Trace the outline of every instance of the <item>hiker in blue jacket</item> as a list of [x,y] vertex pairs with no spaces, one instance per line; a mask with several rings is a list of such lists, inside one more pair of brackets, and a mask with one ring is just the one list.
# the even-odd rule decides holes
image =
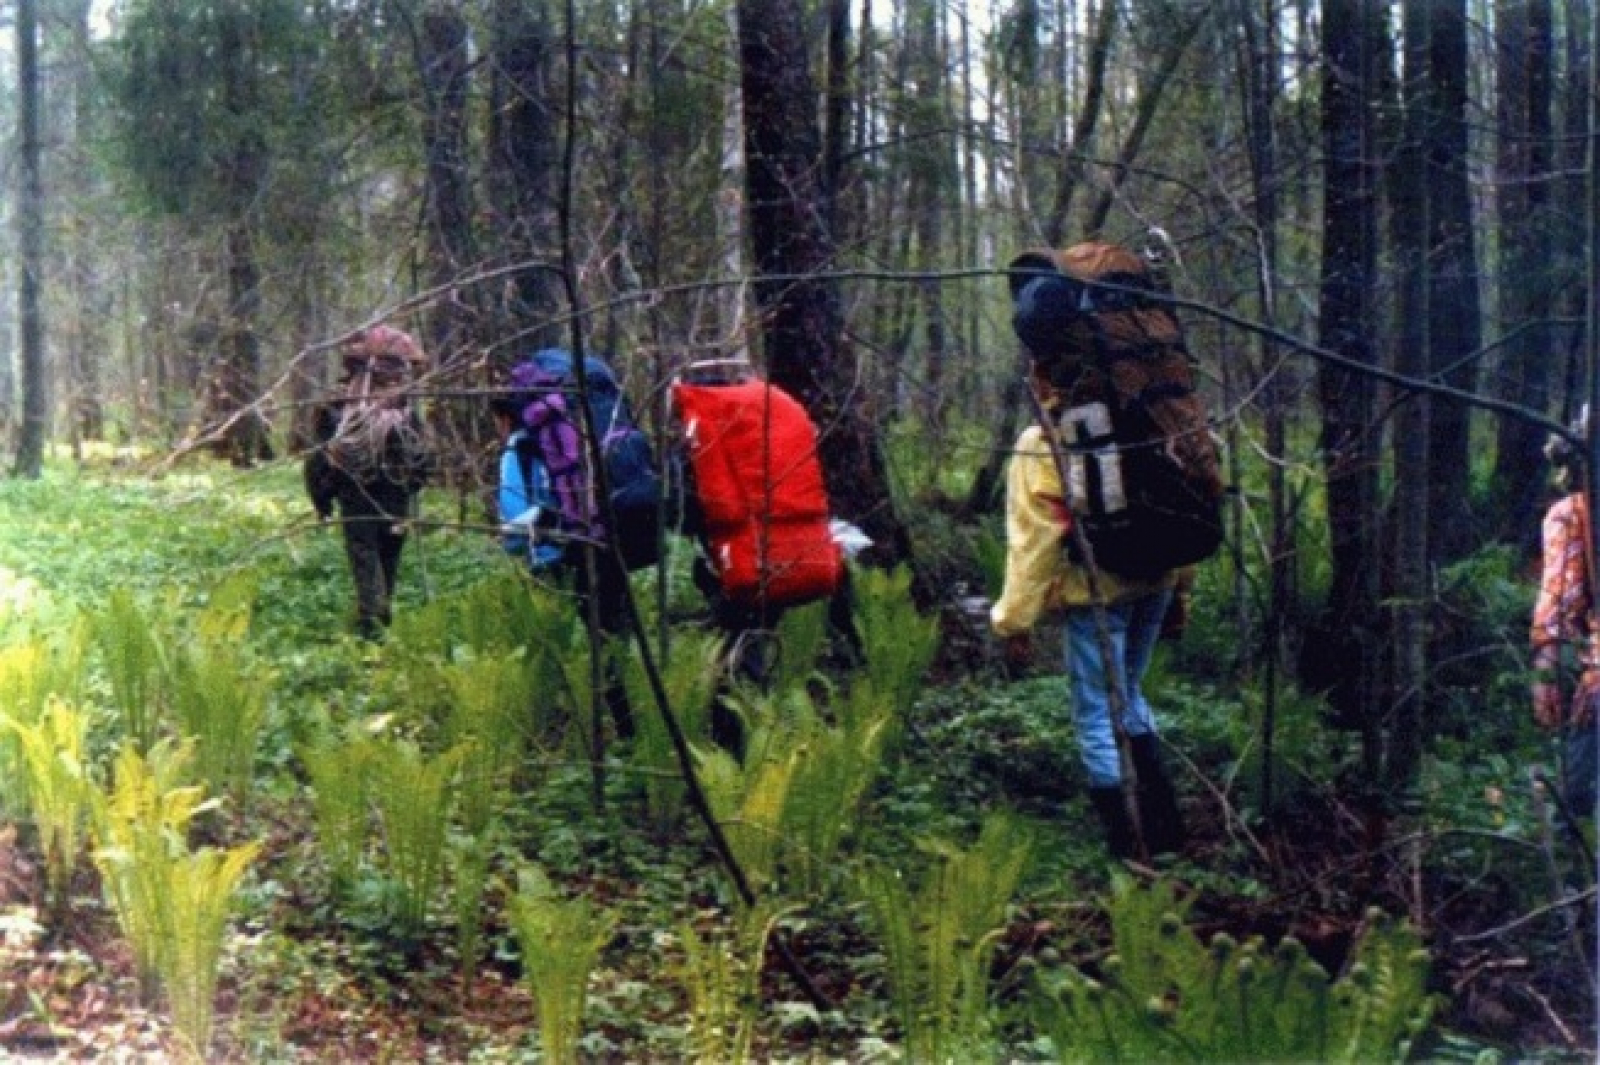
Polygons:
[[491,408],[502,449],[498,473],[497,510],[502,527],[501,543],[509,554],[523,558],[533,571],[545,571],[559,565],[565,556],[563,547],[542,534],[550,527],[554,512],[549,476],[534,447],[530,432],[518,424],[517,414],[509,400],[497,400]]
[[[627,635],[627,575],[609,550],[584,550],[577,539],[599,527],[588,509],[581,479],[582,457],[575,428],[565,416],[564,399],[542,380],[535,385],[553,390],[538,401],[541,412],[559,407],[560,424],[529,427],[529,399],[521,393],[495,397],[489,406],[503,444],[496,503],[502,525],[512,526],[501,539],[508,552],[522,555],[533,572],[571,581],[582,618],[588,616],[592,563],[599,593],[595,600],[600,631],[609,638]],[[603,693],[619,737],[628,739],[636,733],[634,719],[624,682],[614,662],[609,659]],[[563,463],[579,476],[560,486],[551,475],[551,461]]]

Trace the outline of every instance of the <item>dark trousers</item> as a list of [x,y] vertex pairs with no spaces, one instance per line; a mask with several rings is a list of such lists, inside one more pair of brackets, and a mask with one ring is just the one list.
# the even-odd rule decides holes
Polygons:
[[354,515],[343,518],[342,529],[346,553],[356,592],[358,633],[369,638],[378,635],[392,620],[392,602],[406,534],[394,532],[396,519],[381,515]]
[[[615,638],[626,640],[632,628],[628,604],[629,586],[627,572],[610,549],[583,549],[569,546],[568,552],[574,572],[574,588],[581,617],[587,626],[590,618],[589,605],[592,596],[600,634],[607,639]],[[603,696],[613,720],[618,736],[625,739],[635,734],[634,716],[619,662],[608,656],[605,667]],[[591,583],[589,561],[586,555],[593,555],[594,575]]]

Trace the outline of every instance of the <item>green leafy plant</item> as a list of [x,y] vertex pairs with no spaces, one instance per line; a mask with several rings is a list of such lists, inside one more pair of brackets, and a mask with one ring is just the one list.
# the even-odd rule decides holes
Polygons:
[[238,627],[222,631],[203,631],[197,638],[174,648],[169,657],[169,699],[177,726],[195,741],[195,769],[215,794],[225,794],[242,804],[248,795],[252,781],[255,756],[270,704],[274,681],[269,671],[255,662],[242,641],[245,619],[240,619]]
[[546,1060],[559,1064],[577,1061],[589,980],[603,948],[612,938],[617,919],[585,898],[563,900],[541,872],[532,868],[523,872],[517,895],[509,903],[510,920],[522,952],[524,977],[537,1003],[542,1050]]
[[357,732],[345,741],[323,741],[301,747],[298,753],[310,781],[318,843],[327,865],[335,892],[346,893],[354,884],[369,837],[368,784],[373,741]]
[[778,917],[770,903],[764,902],[739,913],[725,942],[702,936],[691,924],[683,923],[679,933],[686,954],[680,974],[688,995],[688,1037],[690,1057],[697,1062],[737,1064],[750,1060],[752,1043],[761,1008],[760,980],[764,953]]
[[165,740],[153,746],[146,756],[129,740],[114,759],[111,792],[97,794],[94,819],[95,859],[107,896],[133,952],[142,1000],[153,1003],[159,984],[167,869],[172,854],[183,846],[189,822],[207,807],[202,790],[187,783],[188,765],[192,757],[192,743],[174,744]]
[[883,769],[884,749],[895,725],[894,712],[887,702],[873,698],[870,681],[863,678],[852,688],[838,725],[828,725],[813,711],[806,718],[805,728],[795,739],[797,759],[782,816],[787,868],[795,890],[808,894],[822,890],[838,871],[838,854],[845,837],[862,823],[860,815],[866,796]]
[[72,876],[82,847],[83,830],[92,808],[92,784],[88,776],[85,752],[89,727],[88,714],[72,704],[50,695],[36,721],[26,722],[0,713],[0,723],[17,741],[26,798],[45,858],[52,905],[58,912],[64,910]]
[[166,869],[166,903],[163,910],[164,938],[160,959],[162,976],[176,1029],[183,1034],[198,1058],[204,1060],[211,1042],[218,971],[227,921],[240,881],[260,851],[261,844],[253,842],[224,850],[206,848],[174,858]]
[[406,936],[417,936],[425,925],[428,909],[442,881],[454,785],[471,746],[459,746],[431,758],[419,751],[414,744],[399,740],[373,741],[369,756],[370,775],[369,794],[376,809],[382,834],[387,869],[397,889],[397,918]]
[[[660,835],[680,825],[685,806],[685,789],[681,769],[663,716],[654,710],[654,697],[649,687],[641,661],[636,652],[627,656],[624,673],[631,705],[644,711],[636,713],[636,730],[629,761],[643,786],[647,824]],[[712,634],[687,630],[674,633],[672,654],[657,662],[668,702],[690,744],[702,743],[708,734],[710,709],[721,662],[721,640]]]
[[939,632],[937,617],[920,615],[911,596],[911,574],[909,568],[902,567],[892,572],[867,570],[860,573],[857,583],[856,620],[869,677],[877,691],[897,716],[903,718],[912,708],[938,646]]
[[1290,1061],[1357,1062],[1406,1060],[1412,1041],[1426,1030],[1435,1004],[1426,988],[1428,957],[1415,930],[1372,910],[1346,973],[1336,981],[1290,937],[1269,951],[1258,937],[1242,944],[1223,933],[1204,946],[1188,927],[1167,883],[1139,889],[1127,877],[1117,877],[1110,906],[1115,951],[1102,965],[1099,980],[1070,967],[1041,979],[1029,1011],[1061,1061]]
[[131,590],[113,587],[102,610],[90,616],[90,631],[110,686],[113,706],[121,717],[124,734],[142,751],[148,751],[158,739],[165,672],[165,651],[156,614],[142,606]]
[[883,941],[892,1010],[900,1023],[908,1060],[937,1062],[979,1059],[990,1055],[989,965],[1008,904],[1027,865],[1032,848],[1031,834],[1019,821],[1003,813],[987,817],[972,848],[964,850],[937,841],[927,844],[935,860],[917,891],[908,888],[897,872],[880,867],[869,868],[857,878],[857,886]]
[[130,745],[118,756],[112,793],[106,797],[98,820],[102,841],[95,856],[122,928],[132,944],[146,990],[158,985],[165,990],[174,1024],[199,1060],[205,1057],[211,1041],[217,976],[227,919],[238,884],[261,848],[259,843],[249,843],[223,851],[208,847],[191,853],[184,838],[186,827],[205,806],[199,789],[174,783],[188,757],[186,748],[156,746],[148,762]]

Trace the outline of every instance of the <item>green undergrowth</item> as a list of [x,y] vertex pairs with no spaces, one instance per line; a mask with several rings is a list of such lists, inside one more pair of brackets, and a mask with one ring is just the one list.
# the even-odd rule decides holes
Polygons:
[[[1062,676],[1053,671],[1013,683],[980,669],[931,687],[936,619],[912,606],[907,575],[859,574],[865,664],[842,670],[826,647],[818,611],[795,611],[786,623],[776,691],[731,693],[752,742],[742,765],[710,744],[708,669],[717,651],[703,618],[689,614],[681,566],[670,572],[671,649],[660,668],[717,823],[759,897],[750,907],[720,865],[635,651],[611,649],[642,723],[631,743],[606,733],[603,760],[594,764],[590,648],[561,590],[529,583],[479,530],[437,528],[407,544],[393,630],[382,644],[363,643],[348,632],[349,584],[336,531],[313,522],[292,466],[248,472],[201,464],[153,480],[82,474],[53,466],[38,483],[0,481],[0,678],[38,717],[54,695],[86,708],[85,772],[107,788],[116,753],[187,739],[193,752],[184,786],[208,784],[192,828],[214,855],[250,854],[214,876],[237,902],[230,932],[190,967],[184,1024],[237,1058],[294,1061],[304,1015],[347,1016],[349,1027],[407,1033],[403,1056],[461,1059],[736,1060],[1050,1060],[1059,1049],[1059,1017],[1038,1004],[1032,975],[1105,954],[1110,868],[1087,806]],[[1162,670],[1153,680],[1171,736],[1248,810],[1253,703]],[[1256,891],[1255,877],[1178,861],[1163,869],[1215,895]],[[1290,715],[1288,776],[1328,772],[1309,721]],[[17,649],[86,626],[81,670],[54,675],[62,658]],[[44,810],[30,843],[63,863],[66,814]],[[153,640],[98,637],[92,619],[136,617]],[[226,993],[214,1022],[200,1000],[214,971]],[[457,502],[429,495],[423,515],[448,525]],[[0,759],[18,768],[30,757],[14,739],[0,739]],[[639,583],[653,636],[660,632],[649,575]],[[332,1058],[350,1050],[336,1021],[325,1020]],[[8,816],[25,819],[27,795],[3,793]],[[1173,773],[1187,799],[1203,793],[1184,767]],[[796,969],[837,1009],[819,1009]],[[108,906],[79,890],[71,905]]]

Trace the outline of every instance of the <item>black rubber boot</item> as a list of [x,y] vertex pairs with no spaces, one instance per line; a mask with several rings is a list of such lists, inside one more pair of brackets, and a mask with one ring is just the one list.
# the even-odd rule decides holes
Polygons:
[[1186,836],[1175,792],[1165,770],[1158,736],[1152,733],[1129,737],[1129,745],[1138,782],[1138,804],[1141,827],[1150,856],[1175,853],[1183,848]]
[[1113,858],[1122,859],[1136,857],[1136,838],[1121,786],[1090,788],[1088,793],[1092,804],[1104,828],[1107,849]]

